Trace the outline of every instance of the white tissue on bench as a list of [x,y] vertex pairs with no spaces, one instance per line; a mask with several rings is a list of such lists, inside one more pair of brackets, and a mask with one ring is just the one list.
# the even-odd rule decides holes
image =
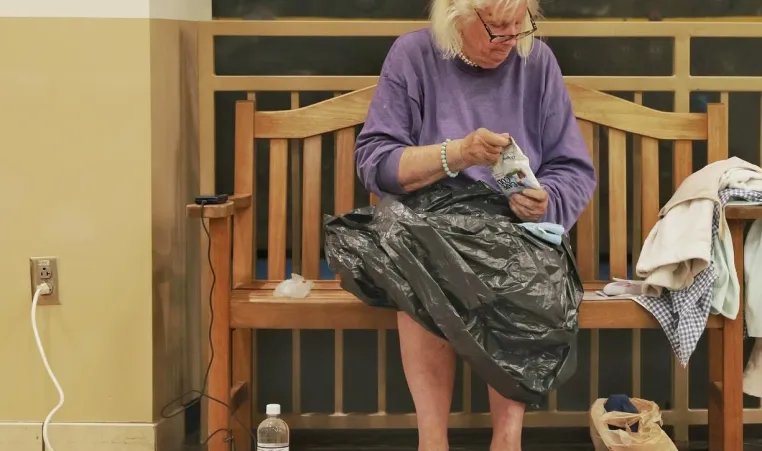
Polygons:
[[306,298],[309,294],[314,285],[314,282],[305,280],[301,275],[292,273],[290,279],[287,279],[279,283],[274,290],[274,296],[281,298]]

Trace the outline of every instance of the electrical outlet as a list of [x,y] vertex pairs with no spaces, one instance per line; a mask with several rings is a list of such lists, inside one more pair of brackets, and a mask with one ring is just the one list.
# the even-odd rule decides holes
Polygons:
[[36,291],[38,286],[43,283],[48,283],[52,288],[51,294],[41,295],[37,305],[53,305],[60,304],[59,297],[59,287],[57,261],[57,257],[32,257],[30,260],[31,292],[33,297]]

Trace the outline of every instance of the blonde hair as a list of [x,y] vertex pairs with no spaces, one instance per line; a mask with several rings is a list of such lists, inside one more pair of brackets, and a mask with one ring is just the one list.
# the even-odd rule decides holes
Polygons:
[[[466,23],[478,19],[474,8],[481,8],[492,5],[497,11],[511,12],[525,2],[528,7],[528,13],[524,20],[524,27],[528,30],[531,26],[529,12],[536,18],[540,17],[539,0],[432,0],[430,12],[431,28],[435,42],[446,58],[452,58],[462,51],[462,36],[457,27],[458,22]],[[530,35],[517,41],[516,47],[518,54],[525,59],[531,52],[533,47],[534,35]]]

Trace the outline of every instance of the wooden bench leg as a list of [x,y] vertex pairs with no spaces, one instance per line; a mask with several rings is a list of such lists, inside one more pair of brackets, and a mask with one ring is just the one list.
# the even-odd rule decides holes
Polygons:
[[251,437],[252,419],[252,395],[254,391],[252,373],[252,329],[235,329],[233,332],[233,355],[232,359],[233,377],[233,382],[238,383],[243,382],[246,386],[246,395],[238,405],[238,409],[234,413],[236,419],[238,420],[233,423],[236,451],[251,451],[252,441]]
[[207,392],[211,399],[207,399],[208,405],[208,414],[207,433],[210,437],[208,444],[208,451],[230,451],[230,431],[230,413],[228,408],[230,404],[231,378],[230,366],[231,356],[230,320],[231,281],[230,268],[231,249],[230,245],[231,235],[231,222],[229,217],[209,219],[209,229],[211,240],[211,263],[215,277],[214,286],[212,294],[213,319],[211,338],[214,354],[209,376]]
[[743,396],[742,385],[743,363],[743,285],[743,239],[744,223],[740,221],[729,221],[733,241],[735,264],[740,285],[740,312],[735,320],[726,320],[722,330],[709,330],[710,376],[708,421],[709,425],[709,443],[711,451],[743,451]]
[[723,418],[724,408],[722,388],[723,366],[723,359],[722,350],[723,340],[723,329],[711,329],[708,331],[709,345],[709,377],[708,410],[709,446],[709,451],[721,451],[723,446],[724,428]]

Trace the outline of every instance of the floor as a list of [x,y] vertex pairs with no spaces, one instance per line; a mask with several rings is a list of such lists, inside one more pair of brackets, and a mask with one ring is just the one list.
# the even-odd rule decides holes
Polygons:
[[[326,437],[321,437],[315,440],[307,439],[297,436],[292,438],[291,451],[392,451],[416,451],[416,448],[408,438],[403,439],[404,443],[397,440],[383,440],[385,444],[378,444],[379,437],[369,437],[361,444],[350,444],[342,440],[331,440]],[[522,451],[594,451],[592,444],[551,444],[544,440],[533,440],[547,443],[526,444]],[[471,438],[455,438],[449,451],[489,451],[488,440],[487,436],[480,434],[474,437],[471,444],[462,442]],[[743,451],[762,451],[762,440],[749,440]],[[708,449],[706,443],[696,442],[687,450],[681,449],[681,451],[704,451]],[[188,445],[179,451],[205,451],[205,447],[197,445]],[[189,440],[190,443],[198,443],[198,438]],[[341,432],[336,433],[340,436]]]
[[[334,447],[326,448],[325,447],[291,446],[291,451],[347,451],[351,450],[356,451],[388,451],[392,449],[396,451],[416,451],[415,447],[398,448],[396,447],[392,448],[384,446],[357,448],[353,446]],[[523,447],[523,451],[595,451],[591,445],[562,445],[558,446],[552,445],[528,445]],[[449,451],[489,451],[489,446],[465,447],[459,447],[451,447]],[[762,450],[762,443],[756,445],[752,444],[745,446],[744,451],[757,451]],[[179,451],[201,451],[206,449],[198,446],[189,446]],[[690,448],[690,451],[702,451],[707,449],[706,444],[697,444],[697,446]]]

